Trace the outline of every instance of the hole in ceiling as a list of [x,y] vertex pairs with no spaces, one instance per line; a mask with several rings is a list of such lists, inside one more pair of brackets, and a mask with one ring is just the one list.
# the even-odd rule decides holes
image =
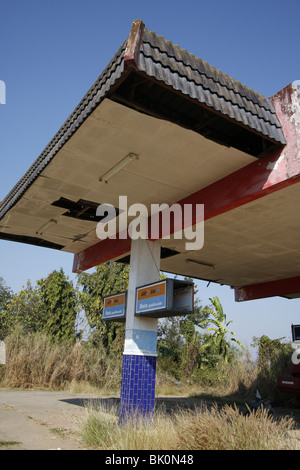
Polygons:
[[2,239],[15,242],[28,244],[60,250],[65,246],[59,244],[48,241],[41,238],[28,236],[5,233],[1,232],[3,233],[0,233],[0,239]]
[[[164,247],[161,247],[161,259],[165,259],[182,253],[179,252],[165,247]],[[130,253],[129,255],[117,260],[117,262],[128,264],[130,263]]]
[[[82,220],[85,220],[94,222],[98,222],[108,215],[108,212],[105,212],[104,215],[98,216],[96,214],[97,208],[101,203],[80,199],[76,202],[63,197],[58,200],[53,202],[52,206],[63,208],[69,210],[61,215],[65,215],[64,216]],[[119,214],[119,210],[115,207],[116,215],[117,217]]]

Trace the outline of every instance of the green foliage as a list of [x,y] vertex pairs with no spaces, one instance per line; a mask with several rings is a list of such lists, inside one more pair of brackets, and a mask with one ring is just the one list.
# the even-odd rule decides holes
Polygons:
[[43,326],[45,321],[43,317],[44,313],[40,299],[36,289],[32,285],[28,280],[26,287],[16,294],[12,295],[4,307],[1,313],[1,336],[4,338],[13,332],[18,326],[25,332],[31,332],[39,331]]
[[4,308],[6,304],[11,297],[12,296],[12,292],[10,288],[6,286],[6,285],[2,277],[0,277],[0,312]]
[[201,354],[202,351],[201,336],[196,330],[198,323],[204,320],[207,316],[196,297],[197,292],[195,288],[194,294],[195,298],[194,313],[189,315],[163,318],[158,322],[158,352],[159,360],[158,364],[159,370],[173,375],[178,381],[187,378],[193,381],[193,371],[197,368],[202,357]]
[[0,277],[0,340],[3,340],[7,333],[7,324],[6,317],[4,313],[6,309],[7,304],[10,300],[11,299],[13,294],[10,288],[6,286],[6,285],[2,277]]
[[[102,321],[103,305],[103,298],[108,295],[128,290],[129,265],[115,262],[107,262],[97,267],[91,274],[85,273],[78,274],[76,288],[62,270],[54,271],[45,279],[40,279],[33,287],[30,282],[18,294],[12,294],[0,278],[0,334],[3,339],[18,328],[24,334],[44,333],[56,344],[75,342],[76,335],[75,324],[77,313],[84,312],[90,327],[94,330],[86,347],[97,347],[105,352],[107,360],[119,361],[123,352],[125,324]],[[195,383],[211,383],[223,361],[231,361],[235,353],[227,341],[227,335],[234,335],[227,327],[232,322],[227,320],[218,297],[211,299],[212,307],[203,308],[198,302],[196,289],[194,313],[190,315],[164,318],[158,322],[158,370],[172,376],[179,381],[187,381]],[[210,324],[214,325],[203,333],[202,329]],[[240,344],[234,337],[230,340]]]
[[[15,383],[19,383],[21,369],[26,383],[33,383],[33,373],[37,378],[41,376],[40,370],[49,371],[50,365],[45,366],[41,364],[42,369],[37,370],[38,362],[38,354],[45,350],[44,358],[52,359],[53,377],[57,375],[59,366],[59,377],[65,381],[71,368],[70,364],[74,363],[73,374],[76,380],[88,380],[96,383],[101,369],[101,383],[107,383],[113,378],[114,385],[120,380],[122,355],[124,343],[124,324],[102,321],[103,297],[118,292],[127,291],[130,266],[120,263],[109,262],[97,267],[92,274],[83,273],[78,275],[76,288],[62,270],[52,272],[47,278],[38,280],[34,287],[29,281],[26,287],[16,294],[11,291],[0,277],[0,338],[9,340],[8,335],[16,333],[13,352],[10,356],[10,370],[14,372]],[[229,367],[232,371],[237,369],[238,357],[237,351],[232,346],[233,342],[242,346],[228,327],[232,320],[228,321],[220,301],[217,297],[212,298],[210,307],[202,307],[196,297],[194,313],[190,315],[159,319],[158,328],[158,373],[182,382],[222,387],[228,380],[232,380],[233,373],[228,374]],[[257,385],[263,395],[275,397],[277,375],[285,373],[293,351],[290,344],[282,344],[281,340],[271,340],[266,336],[254,339],[259,350]],[[95,329],[88,343],[82,343],[84,349],[74,349],[70,357],[68,352],[75,340],[75,324],[76,316],[78,311],[84,311],[91,327]],[[44,335],[52,346],[48,348],[46,339],[41,340],[35,348],[34,341],[35,335]],[[25,337],[29,340],[26,354],[19,347]],[[60,352],[54,357],[55,347],[61,347]],[[97,363],[95,351],[102,352]],[[59,364],[68,356],[71,362]],[[12,358],[18,359],[13,368]],[[79,359],[84,366],[79,367]],[[46,382],[49,374],[45,372]],[[31,378],[27,378],[30,370]]]
[[260,337],[254,337],[252,346],[257,347],[258,349],[258,374],[257,383],[261,393],[273,400],[282,399],[281,395],[277,387],[277,377],[280,375],[284,375],[288,374],[288,369],[291,363],[291,358],[293,351],[292,345],[289,343],[282,343],[280,339],[271,340],[268,336],[264,335]]
[[[158,345],[159,359],[159,370],[170,373],[178,380],[187,380],[192,383],[199,383],[208,385],[215,384],[220,376],[218,371],[222,370],[224,363],[228,363],[234,361],[237,355],[236,351],[227,340],[228,335],[234,335],[234,333],[226,328],[233,321],[227,321],[220,300],[216,297],[211,299],[212,307],[201,307],[197,300],[194,314],[183,317],[168,318],[161,320],[159,327]],[[206,329],[205,333],[201,333],[201,328],[206,328],[211,323],[213,327]],[[234,338],[230,339],[243,348],[240,342]]]
[[[230,345],[227,339],[227,334],[234,336],[236,334],[227,329],[228,325],[233,322],[231,320],[227,321],[226,313],[225,315],[222,305],[218,297],[215,297],[211,299],[212,308],[205,307],[205,311],[214,318],[209,318],[209,323],[211,323],[215,326],[207,329],[207,331],[214,331],[214,340],[219,352],[219,355],[223,357],[226,363],[228,362],[230,353]],[[230,338],[230,340],[236,343],[243,349],[242,344],[235,338]],[[208,322],[205,320],[201,322],[202,325]]]
[[291,357],[292,351],[293,351],[290,344],[281,343],[281,339],[272,340],[265,335],[258,338],[256,337],[253,338],[253,346],[258,346],[259,369],[271,368],[275,366],[279,359],[285,356]]
[[43,331],[49,335],[57,342],[64,341],[75,341],[75,323],[77,312],[77,302],[76,293],[74,289],[73,283],[67,278],[62,269],[59,271],[53,271],[46,279],[42,279],[37,282],[37,290],[41,301],[44,314],[43,316],[46,321],[43,327]]
[[75,327],[76,315],[80,310],[84,310],[90,326],[95,329],[91,339],[91,343],[104,345],[109,355],[112,347],[119,351],[123,349],[124,326],[117,323],[102,322],[103,302],[103,296],[127,290],[129,273],[129,266],[121,263],[113,263],[109,262],[98,266],[93,274],[82,273],[78,275],[76,288],[64,273],[62,269],[58,271],[53,271],[47,278],[38,280],[34,287],[28,280],[27,286],[15,295],[6,287],[2,278],[0,278],[0,340],[14,331],[15,327],[20,327],[24,333],[42,332],[50,336],[55,342],[66,341],[75,341],[76,334]]
[[[174,317],[162,319],[159,323],[158,334],[158,347],[159,359],[158,364],[159,370],[173,375],[178,380],[188,380],[189,382],[196,383],[210,384],[214,383],[218,374],[218,370],[222,369],[224,363],[232,362],[237,355],[236,351],[231,345],[227,338],[230,335],[234,336],[233,332],[227,329],[232,320],[228,321],[220,301],[217,297],[211,299],[212,306],[203,308],[199,304],[197,299],[193,315],[187,315],[183,317]],[[241,343],[235,338],[230,338],[230,341],[237,344],[243,349]],[[206,329],[205,333],[201,333],[201,328],[205,328],[211,324],[214,326]]]
[[75,321],[77,312],[76,301],[76,293],[73,287],[73,283],[69,281],[62,269],[59,271],[54,271],[46,278],[38,281],[34,288],[28,280],[26,288],[22,289],[19,293],[12,295],[3,308],[1,315],[1,335],[3,338],[10,334],[19,326],[24,333],[35,332],[42,332],[48,334],[55,342],[62,341],[75,340]]
[[[210,309],[201,307],[197,298],[195,304],[194,314],[181,317],[177,317],[161,319],[159,323],[158,334],[158,347],[159,359],[158,364],[159,370],[173,375],[178,380],[187,380],[192,383],[211,383],[214,375],[216,375],[216,369],[221,366],[223,359],[222,349],[219,342],[215,340],[215,337],[207,332],[201,334],[201,329],[208,325],[211,321],[210,316]],[[234,356],[233,350],[231,348],[230,355],[225,357],[228,359]]]

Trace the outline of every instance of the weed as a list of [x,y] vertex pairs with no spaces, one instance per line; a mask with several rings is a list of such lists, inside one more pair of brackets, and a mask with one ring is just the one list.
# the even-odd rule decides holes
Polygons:
[[8,447],[18,445],[21,443],[17,441],[2,441],[1,439],[0,444],[0,448],[3,447]]

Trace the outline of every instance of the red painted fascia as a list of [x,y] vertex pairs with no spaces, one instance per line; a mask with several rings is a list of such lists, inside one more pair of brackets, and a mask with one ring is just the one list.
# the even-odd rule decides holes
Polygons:
[[[279,149],[219,180],[178,202],[182,206],[186,204],[204,204],[204,221],[209,219],[291,185],[300,182],[300,126],[296,125],[300,122],[300,90],[295,85],[291,84],[272,97],[272,102],[283,128],[288,143],[284,148]],[[85,270],[109,260],[115,259],[130,252],[130,239],[124,240],[118,238],[114,240],[106,239],[85,250],[74,257],[73,271],[76,272]],[[171,226],[170,234],[174,232],[174,227]],[[150,217],[147,225],[152,226]],[[194,218],[192,224],[196,222]]]
[[235,289],[235,301],[239,302],[264,298],[276,296],[282,296],[296,294],[300,293],[300,276],[290,278],[272,281],[259,284],[251,285]]

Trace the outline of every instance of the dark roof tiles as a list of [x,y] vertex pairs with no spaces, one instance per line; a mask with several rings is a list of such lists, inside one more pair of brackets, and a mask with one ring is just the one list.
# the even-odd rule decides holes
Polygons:
[[278,118],[270,101],[261,95],[201,60],[178,46],[148,30],[143,26],[138,64],[137,69],[161,81],[186,95],[244,125],[284,145],[285,141]]
[[156,48],[156,53],[155,51],[152,57],[159,61],[159,55],[165,53],[170,59],[174,58],[177,63],[181,63],[185,66],[189,66],[198,73],[203,75],[224,86],[243,96],[247,97],[261,106],[274,112],[272,105],[268,99],[230,77],[201,59],[181,48],[177,45],[172,44],[171,41],[165,40],[162,36],[158,36],[153,32],[149,32],[146,27],[144,27],[143,38],[143,48],[141,52],[146,55],[152,56],[151,49]]

